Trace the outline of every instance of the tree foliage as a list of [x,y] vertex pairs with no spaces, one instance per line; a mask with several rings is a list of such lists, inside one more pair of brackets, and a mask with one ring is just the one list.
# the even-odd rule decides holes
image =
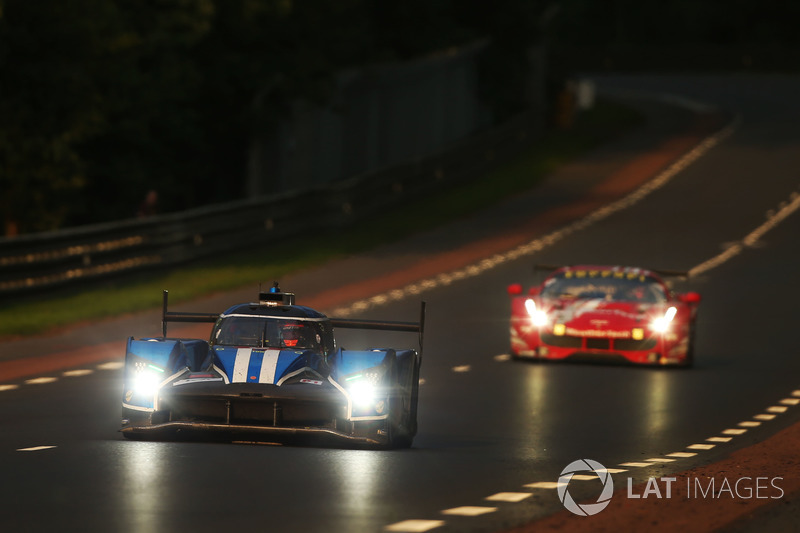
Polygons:
[[486,69],[485,97],[503,113],[520,106],[520,75],[526,61],[518,47],[536,39],[536,18],[545,0],[503,0],[490,7],[480,0],[154,0],[0,0],[0,179],[2,216],[7,235],[131,217],[149,190],[158,190],[160,211],[171,211],[238,198],[243,194],[248,147],[254,132],[277,121],[293,98],[324,102],[331,96],[333,75],[340,69],[375,62],[400,61],[488,36],[496,44]]

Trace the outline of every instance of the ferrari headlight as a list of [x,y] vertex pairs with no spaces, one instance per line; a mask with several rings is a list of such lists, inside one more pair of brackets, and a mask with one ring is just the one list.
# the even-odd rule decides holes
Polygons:
[[539,327],[543,326],[547,324],[548,320],[547,314],[536,306],[535,301],[531,299],[527,299],[525,302],[525,307],[531,319],[532,325]]
[[677,309],[674,307],[669,307],[666,311],[664,315],[655,319],[651,322],[650,326],[652,330],[659,333],[663,333],[667,331],[671,323],[677,312]]

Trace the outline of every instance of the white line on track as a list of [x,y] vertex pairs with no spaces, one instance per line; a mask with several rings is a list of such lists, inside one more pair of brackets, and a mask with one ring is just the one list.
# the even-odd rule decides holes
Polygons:
[[30,452],[46,450],[56,448],[56,446],[50,445],[44,445],[42,446],[38,446],[26,448],[17,449],[16,451],[25,452]]
[[472,506],[461,506],[463,507],[458,507],[441,511],[442,514],[464,516],[478,516],[498,511],[496,507]]
[[752,417],[757,420],[766,421],[772,420],[778,415],[772,414],[759,414]]
[[734,243],[724,251],[718,255],[696,266],[689,270],[689,276],[693,277],[706,272],[724,263],[741,252],[746,248],[755,246],[759,240],[763,237],[766,232],[773,228],[790,215],[800,208],[800,194],[792,191],[789,202],[782,202],[777,211],[770,213],[768,219],[762,224],[743,238],[740,242]]
[[500,492],[484,498],[489,501],[499,501],[506,502],[517,503],[531,496],[533,493],[525,492]]
[[65,371],[62,375],[66,377],[76,377],[88,375],[94,373],[94,370],[88,369],[76,369],[78,370]]
[[746,430],[748,429],[726,429],[722,431],[722,434],[727,435],[739,435],[743,434],[748,431]]
[[23,383],[30,385],[34,385],[50,383],[57,381],[59,379],[56,377],[38,377],[40,378],[35,378],[27,380]]
[[541,481],[539,482],[530,483],[523,486],[526,488],[543,489],[556,489],[560,485],[558,482],[548,481]]
[[13,384],[3,384],[5,385],[0,385],[0,391],[4,391],[13,390],[19,388],[19,385]]
[[749,421],[743,421],[738,423],[738,426],[743,427],[757,427],[761,425],[761,421],[753,421],[747,420]]
[[444,525],[446,523],[441,520],[423,520],[413,519],[411,520],[407,520],[386,526],[384,529],[386,531],[408,533],[423,533]]

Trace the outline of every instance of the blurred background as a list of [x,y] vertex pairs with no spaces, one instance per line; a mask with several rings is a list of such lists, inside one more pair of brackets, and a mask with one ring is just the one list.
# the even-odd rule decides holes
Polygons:
[[656,3],[627,0],[502,0],[490,3],[477,0],[146,0],[0,0],[0,209],[5,237],[171,212],[319,186],[419,160],[523,114],[536,132],[569,127],[569,114],[576,100],[573,78],[578,72],[605,70],[795,70],[800,62],[800,3],[783,0],[746,1],[668,0]]

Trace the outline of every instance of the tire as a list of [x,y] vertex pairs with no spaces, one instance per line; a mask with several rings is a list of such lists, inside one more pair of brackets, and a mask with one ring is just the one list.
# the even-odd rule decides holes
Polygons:
[[695,334],[693,328],[689,336],[689,341],[688,345],[686,359],[683,368],[691,368],[694,366],[695,354]]
[[417,414],[419,383],[419,362],[416,356],[413,362],[411,391],[411,395],[407,404],[400,398],[395,398],[393,402],[392,411],[395,415],[391,417],[388,425],[389,437],[389,442],[388,447],[394,449],[409,448],[412,444],[417,431]]

